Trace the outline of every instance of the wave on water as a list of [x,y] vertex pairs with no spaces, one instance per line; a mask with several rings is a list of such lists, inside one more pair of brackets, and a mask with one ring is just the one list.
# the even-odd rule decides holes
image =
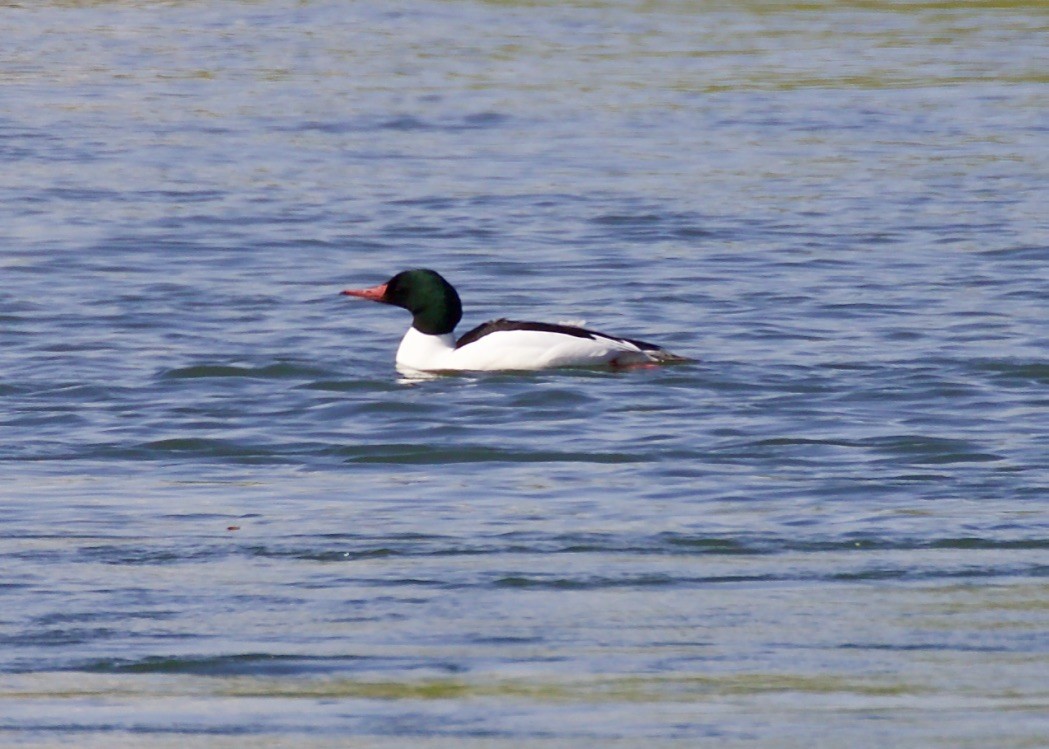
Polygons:
[[333,374],[326,370],[308,364],[285,362],[278,362],[260,366],[252,366],[221,364],[201,364],[167,370],[161,374],[161,378],[172,380],[220,378],[273,379],[311,379]]

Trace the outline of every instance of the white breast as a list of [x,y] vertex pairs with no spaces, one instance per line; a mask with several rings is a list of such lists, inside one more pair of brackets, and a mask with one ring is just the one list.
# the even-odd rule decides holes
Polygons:
[[402,339],[396,355],[396,363],[399,368],[422,371],[440,371],[447,368],[445,360],[454,350],[455,339],[453,334],[437,335],[427,335],[411,327]]

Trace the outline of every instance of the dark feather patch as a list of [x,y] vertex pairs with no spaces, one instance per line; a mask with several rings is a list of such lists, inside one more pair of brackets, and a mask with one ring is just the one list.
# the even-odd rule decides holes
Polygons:
[[620,338],[575,326],[537,322],[519,321],[504,319],[498,319],[484,323],[464,334],[456,343],[456,348],[461,348],[482,338],[491,333],[506,331],[534,331],[556,333],[594,340],[600,337],[613,340],[627,341],[643,350],[660,350],[658,346],[637,340]]
[[665,350],[658,345],[635,339],[621,338],[617,340],[623,340],[636,346],[643,351],[661,352]]

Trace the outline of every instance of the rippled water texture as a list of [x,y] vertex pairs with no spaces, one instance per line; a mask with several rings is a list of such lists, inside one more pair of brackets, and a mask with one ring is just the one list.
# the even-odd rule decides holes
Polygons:
[[[1049,12],[1038,2],[403,2],[14,2],[0,8],[0,743],[41,746],[670,747],[1034,747],[1049,744],[1049,239],[1046,44]],[[392,359],[408,315],[337,295],[414,266],[436,267],[457,285],[467,305],[463,329],[495,316],[585,321],[601,330],[651,340],[699,361],[690,365],[629,372],[586,370],[399,380]]]

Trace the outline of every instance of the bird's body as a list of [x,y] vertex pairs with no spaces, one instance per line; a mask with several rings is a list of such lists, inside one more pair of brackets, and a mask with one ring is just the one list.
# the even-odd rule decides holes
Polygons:
[[419,269],[399,273],[384,284],[369,289],[347,290],[344,294],[403,307],[413,313],[413,324],[401,341],[396,357],[397,368],[426,372],[534,370],[558,367],[610,365],[620,367],[688,361],[655,345],[642,341],[612,336],[578,326],[499,319],[482,324],[455,340],[454,329],[461,317],[461,304],[457,292],[443,277],[431,270]]

